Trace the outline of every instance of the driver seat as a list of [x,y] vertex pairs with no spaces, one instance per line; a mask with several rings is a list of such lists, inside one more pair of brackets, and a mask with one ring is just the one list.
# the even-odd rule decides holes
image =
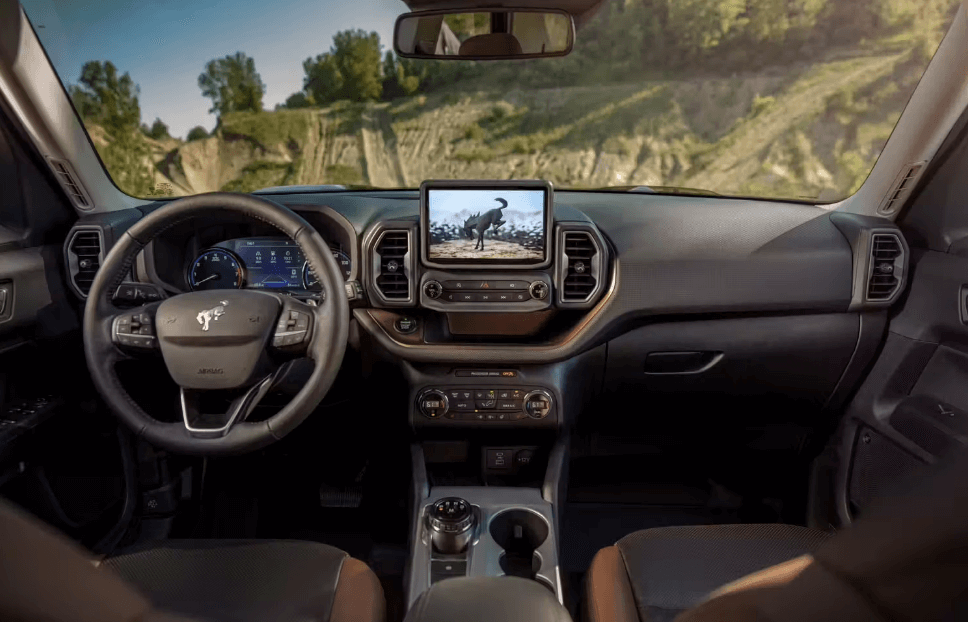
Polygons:
[[384,622],[385,600],[379,580],[365,564],[332,547],[314,542],[257,540],[166,541],[157,546],[134,551],[97,563],[88,553],[22,511],[0,501],[0,602],[0,619],[30,622],[186,622],[190,620],[220,622]]

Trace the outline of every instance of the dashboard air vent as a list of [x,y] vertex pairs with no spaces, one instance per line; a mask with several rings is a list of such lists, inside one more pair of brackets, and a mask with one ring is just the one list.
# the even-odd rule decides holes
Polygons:
[[590,234],[583,232],[565,232],[563,253],[567,262],[567,268],[563,284],[562,301],[578,302],[587,300],[596,287],[598,275],[593,269],[594,265],[593,259],[598,250]]
[[409,243],[411,234],[407,231],[391,230],[383,233],[375,251],[379,259],[379,268],[376,278],[376,285],[386,300],[406,301],[410,296]]
[[71,236],[68,248],[68,262],[72,281],[78,293],[85,297],[89,292],[97,271],[103,258],[103,247],[101,233],[96,230],[78,230]]
[[871,268],[867,291],[867,299],[873,301],[885,301],[891,299],[896,292],[900,284],[897,274],[901,266],[903,247],[898,237],[893,234],[873,234],[871,242]]
[[48,160],[59,181],[62,185],[77,208],[84,209],[89,209],[91,205],[70,167],[65,161],[53,159]]
[[918,176],[927,162],[924,161],[911,164],[904,169],[898,177],[884,201],[878,210],[879,214],[889,215],[897,211],[904,203],[915,186]]

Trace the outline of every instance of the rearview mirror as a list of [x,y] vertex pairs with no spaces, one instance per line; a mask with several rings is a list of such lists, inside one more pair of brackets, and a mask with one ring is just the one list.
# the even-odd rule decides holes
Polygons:
[[473,12],[456,12],[452,10],[438,10],[404,14],[397,19],[394,34],[394,48],[398,55],[409,58],[475,60],[519,59],[564,56],[572,50],[575,30],[572,16],[565,11],[545,9],[480,8]]

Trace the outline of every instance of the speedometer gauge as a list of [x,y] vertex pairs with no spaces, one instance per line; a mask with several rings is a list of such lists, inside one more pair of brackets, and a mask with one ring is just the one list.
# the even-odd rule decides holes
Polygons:
[[[338,248],[331,247],[330,250],[343,276],[345,281],[351,276],[352,266],[351,260],[347,253]],[[310,267],[308,262],[305,262],[303,272],[303,279],[304,285],[307,290],[320,290],[319,280],[314,272]]]
[[223,249],[210,249],[200,254],[193,263],[189,271],[188,280],[192,290],[237,289],[242,288],[243,274],[240,260],[232,253]]

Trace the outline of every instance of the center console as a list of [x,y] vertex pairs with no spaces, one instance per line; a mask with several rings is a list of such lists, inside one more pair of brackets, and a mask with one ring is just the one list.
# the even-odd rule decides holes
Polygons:
[[454,577],[520,577],[537,582],[552,593],[559,603],[563,602],[553,504],[543,498],[538,488],[485,487],[434,487],[417,506],[413,526],[411,555],[407,578],[408,607],[433,584]]

